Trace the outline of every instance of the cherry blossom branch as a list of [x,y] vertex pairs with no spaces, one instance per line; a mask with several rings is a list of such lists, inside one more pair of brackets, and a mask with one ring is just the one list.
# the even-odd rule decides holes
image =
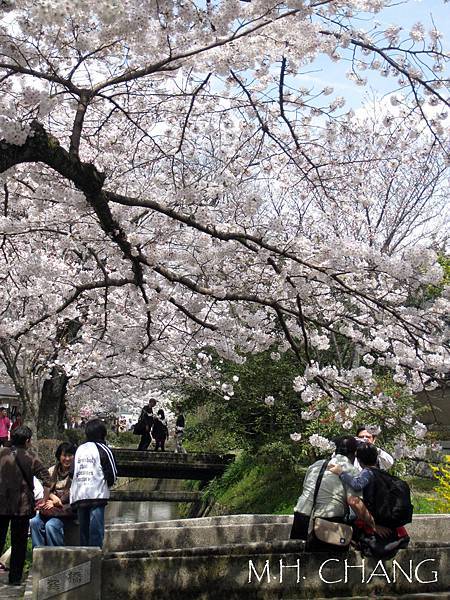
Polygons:
[[57,307],[50,312],[45,313],[40,317],[29,323],[26,328],[23,328],[16,333],[13,337],[13,339],[17,340],[28,332],[33,328],[50,318],[62,312],[83,294],[84,292],[103,288],[106,286],[113,287],[121,287],[130,284],[135,283],[134,279],[125,278],[121,279],[107,278],[106,280],[96,281],[76,286],[73,292]]

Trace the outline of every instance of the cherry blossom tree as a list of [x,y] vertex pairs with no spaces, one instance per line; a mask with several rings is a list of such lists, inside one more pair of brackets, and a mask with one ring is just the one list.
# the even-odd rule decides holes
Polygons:
[[[417,290],[440,282],[443,274],[431,245],[412,244],[431,216],[440,217],[448,160],[446,63],[440,32],[418,24],[401,40],[399,27],[361,29],[358,16],[375,13],[390,4],[381,0],[206,2],[65,2],[20,0],[3,3],[0,36],[0,167],[3,189],[0,356],[25,403],[30,420],[38,423],[44,388],[60,377],[60,407],[68,380],[71,394],[113,395],[146,389],[170,377],[182,377],[195,352],[207,346],[227,358],[242,362],[247,354],[277,345],[277,353],[292,349],[299,361],[299,375],[292,384],[304,403],[324,396],[351,415],[361,408],[392,408],[392,399],[376,393],[375,366],[392,370],[395,380],[414,392],[436,383],[447,370],[444,327],[445,294],[422,306],[409,302]],[[393,80],[392,109],[375,123],[344,109],[345,102],[328,86],[319,89],[300,87],[297,77],[319,54],[350,59],[349,79],[362,86],[370,69]],[[350,363],[343,351],[352,348]]]

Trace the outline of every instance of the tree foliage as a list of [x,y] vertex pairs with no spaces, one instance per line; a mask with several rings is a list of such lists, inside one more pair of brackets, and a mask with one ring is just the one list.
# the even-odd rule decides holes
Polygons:
[[[401,39],[401,27],[373,25],[363,32],[360,20],[390,5],[382,0],[365,0],[216,2],[81,0],[65,4],[55,0],[12,0],[1,5],[0,30],[0,171],[2,175],[0,357],[24,402],[29,419],[37,421],[44,383],[56,369],[64,369],[72,402],[80,398],[94,408],[104,401],[133,400],[159,385],[183,381],[194,353],[205,346],[238,363],[245,354],[265,352],[276,344],[276,352],[296,355],[299,374],[288,383],[308,402],[329,398],[339,415],[346,407],[388,409],[391,399],[377,392],[372,364],[391,369],[394,380],[413,392],[439,383],[447,369],[444,328],[445,293],[418,308],[407,301],[422,286],[438,285],[443,276],[435,251],[440,239],[434,227],[442,216],[448,162],[446,124],[448,101],[447,59],[438,29],[417,24]],[[370,70],[389,78],[396,89],[389,107],[377,110],[377,118],[344,109],[345,101],[328,86],[300,86],[297,79],[318,55],[350,60],[349,79],[362,86]],[[81,324],[77,337],[66,343],[57,338],[65,319]],[[265,424],[266,413],[254,413]]]

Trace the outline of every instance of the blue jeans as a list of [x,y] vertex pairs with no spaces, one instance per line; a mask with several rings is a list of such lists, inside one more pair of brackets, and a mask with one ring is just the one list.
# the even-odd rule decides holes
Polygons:
[[30,520],[30,525],[32,541],[32,546],[33,548],[41,546],[64,546],[64,524],[63,520],[55,517],[45,520],[38,514]]
[[102,506],[78,507],[78,517],[80,528],[80,545],[83,546],[103,547],[104,531],[104,519],[105,505]]

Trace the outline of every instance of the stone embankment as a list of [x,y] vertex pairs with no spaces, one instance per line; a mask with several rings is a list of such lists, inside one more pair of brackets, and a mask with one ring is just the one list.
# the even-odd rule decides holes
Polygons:
[[[395,559],[384,563],[362,558],[359,553],[352,551],[340,556],[323,553],[305,553],[302,541],[288,541],[291,517],[271,515],[231,515],[227,516],[110,526],[106,533],[104,553],[87,558],[86,549],[39,549],[35,551],[33,597],[40,600],[48,596],[37,592],[46,586],[71,585],[85,581],[80,587],[53,597],[59,600],[91,600],[144,600],[150,597],[154,600],[236,600],[240,599],[281,600],[358,597],[367,598],[374,596],[381,598],[421,595],[422,597],[445,598],[450,588],[450,515],[417,516],[408,528],[412,541],[410,547],[399,552]],[[64,564],[67,574],[60,576]],[[88,564],[91,583],[87,582]]]

